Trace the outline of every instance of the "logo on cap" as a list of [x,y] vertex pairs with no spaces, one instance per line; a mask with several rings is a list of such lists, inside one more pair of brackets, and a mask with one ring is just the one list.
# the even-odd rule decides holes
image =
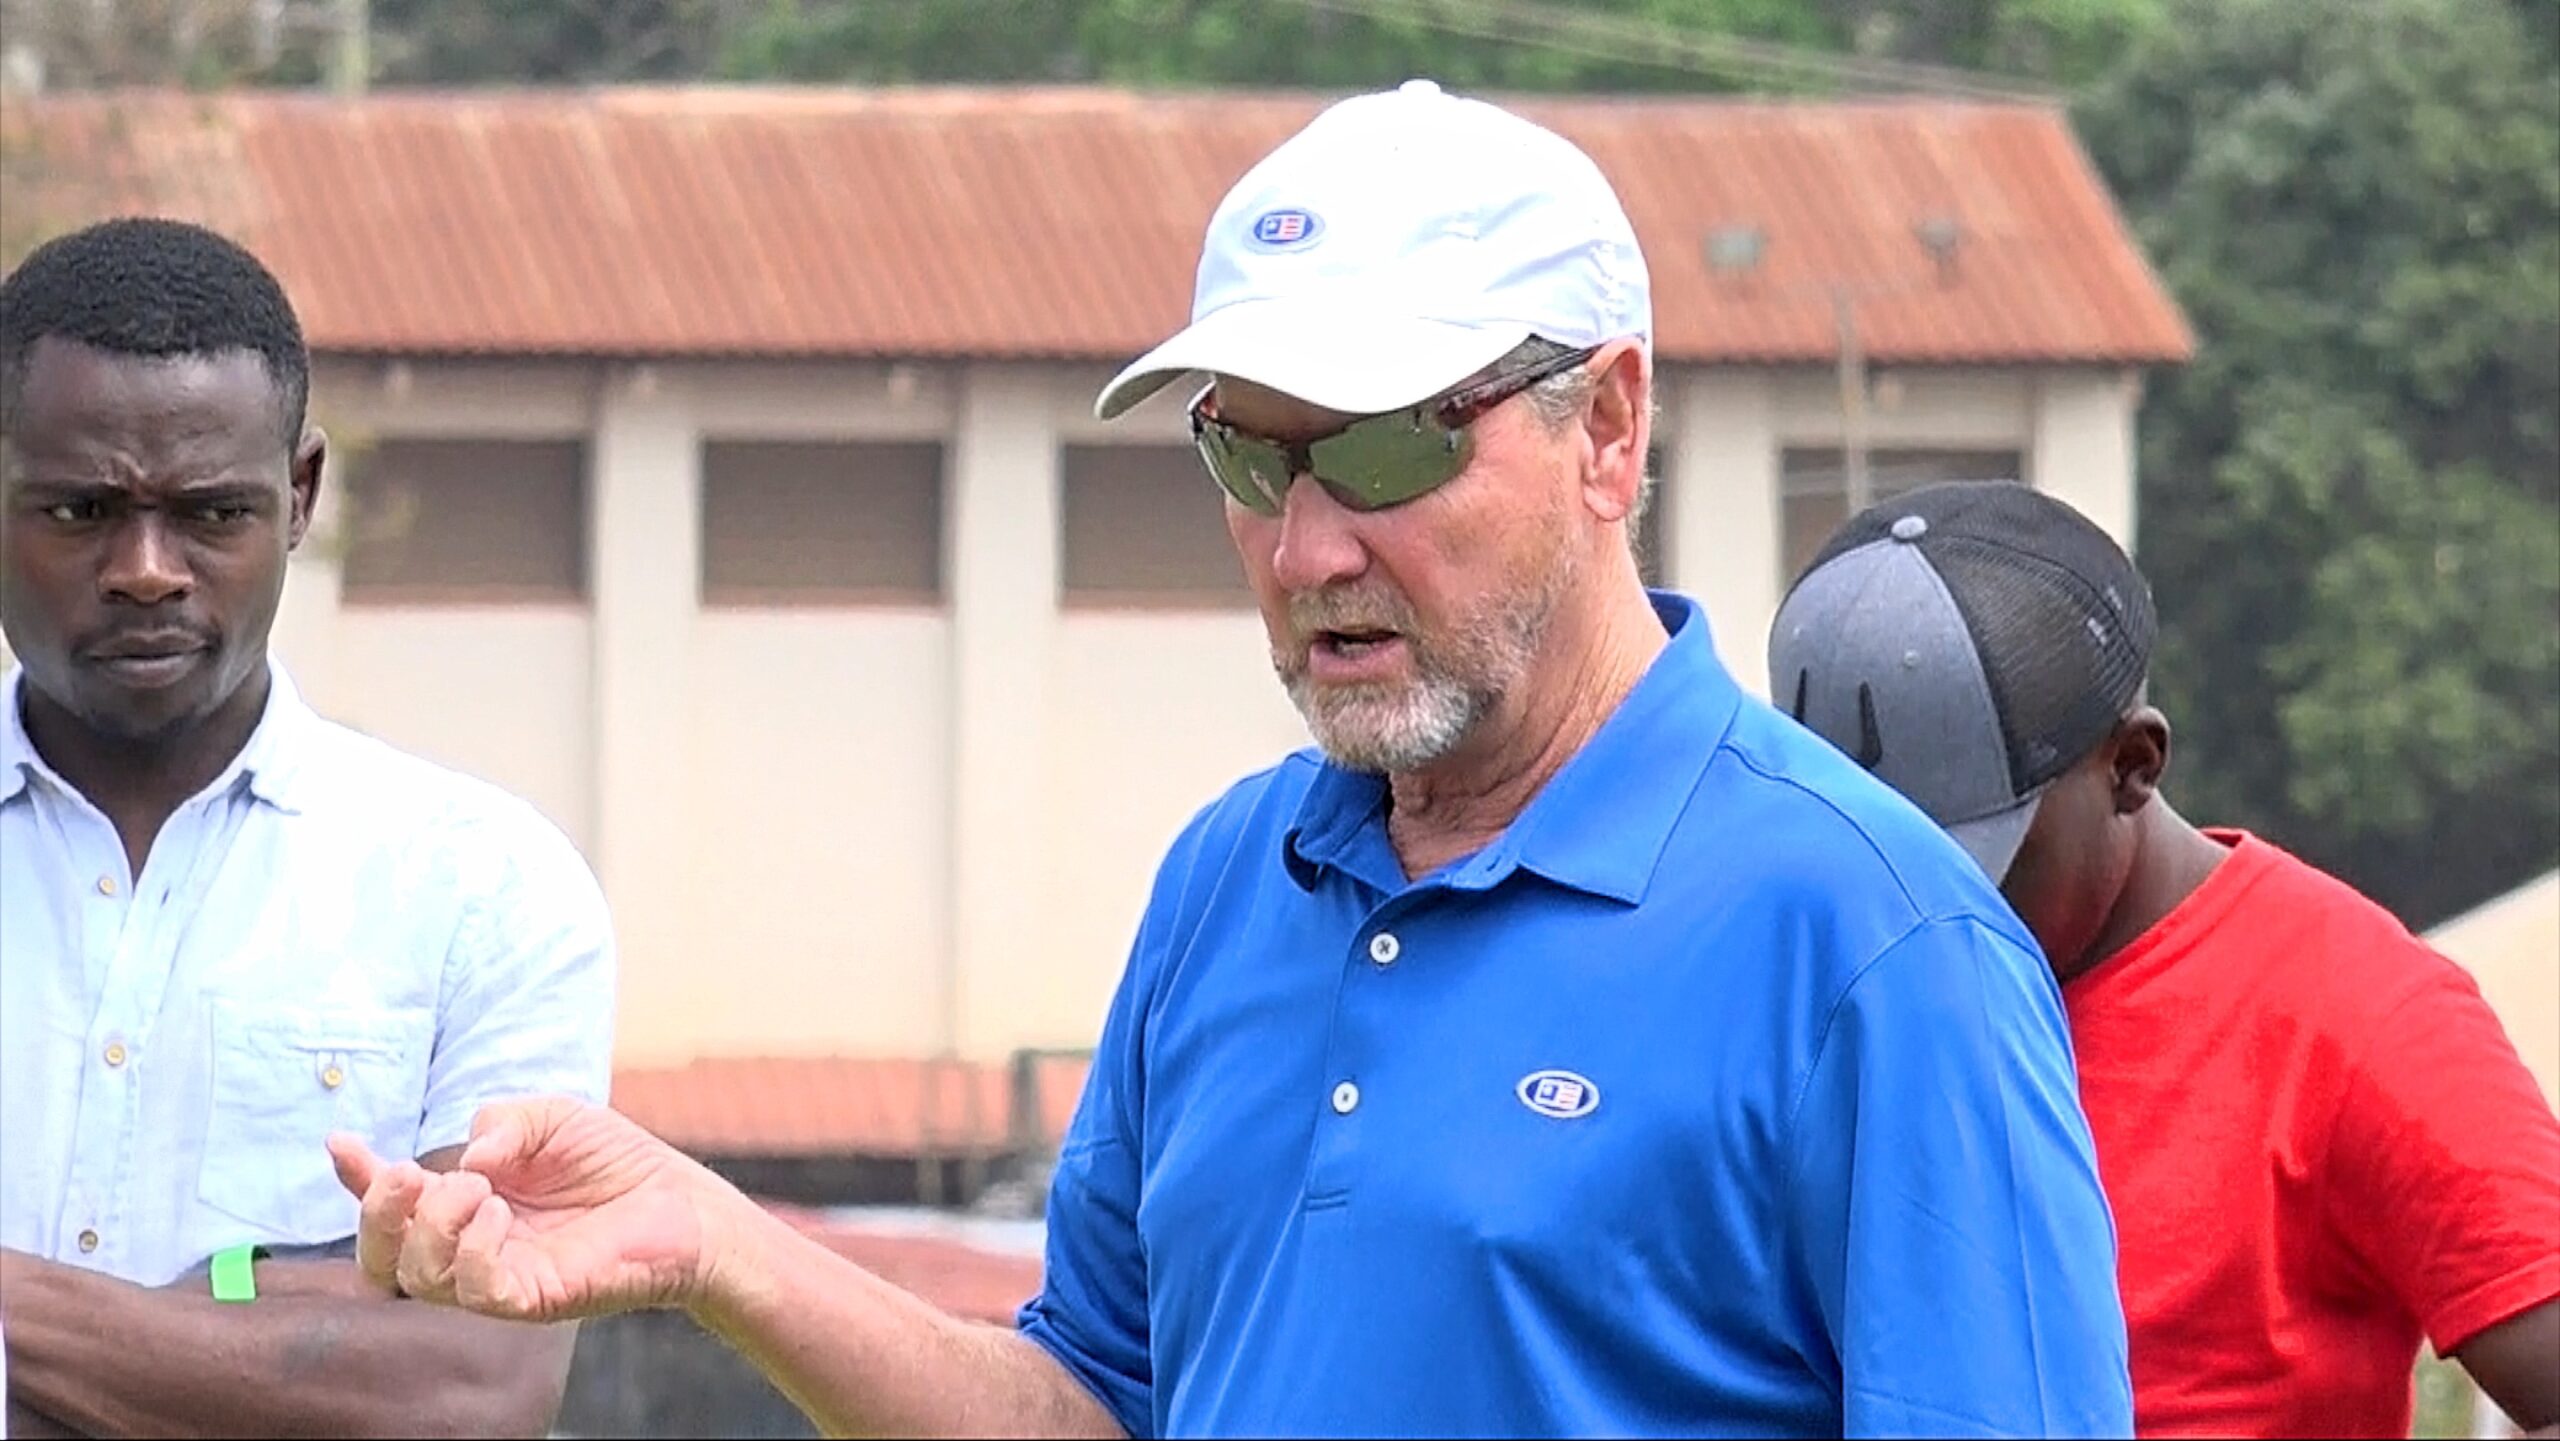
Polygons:
[[1267,249],[1285,249],[1301,247],[1312,243],[1322,234],[1322,222],[1313,212],[1299,208],[1282,208],[1264,212],[1253,221],[1250,231],[1252,242]]

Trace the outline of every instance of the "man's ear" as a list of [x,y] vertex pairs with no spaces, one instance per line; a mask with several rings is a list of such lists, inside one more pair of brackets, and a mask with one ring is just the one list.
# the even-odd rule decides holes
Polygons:
[[2168,764],[2171,746],[2171,729],[2165,716],[2157,709],[2145,704],[2123,719],[2110,741],[2113,790],[2117,813],[2129,815],[2141,810],[2155,796]]
[[1581,420],[1593,467],[1586,485],[1590,505],[1605,520],[1620,520],[1632,515],[1642,490],[1650,443],[1651,377],[1648,356],[1641,345],[1627,340],[1605,348],[1587,364],[1594,367],[1594,388]]
[[324,432],[315,425],[306,428],[291,463],[288,550],[297,549],[305,538],[316,510],[326,464],[327,440]]

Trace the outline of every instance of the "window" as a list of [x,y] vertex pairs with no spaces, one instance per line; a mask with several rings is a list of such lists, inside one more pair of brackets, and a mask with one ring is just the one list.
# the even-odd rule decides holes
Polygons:
[[[1810,563],[1823,544],[1848,518],[1845,451],[1835,448],[1787,448],[1781,461],[1783,583],[1791,584]],[[1927,484],[1959,480],[2024,480],[2024,454],[2015,450],[1963,450],[1889,449],[1869,451],[1868,470],[1874,498],[1880,501]]]
[[1225,524],[1220,494],[1192,447],[1167,445],[1068,445],[1062,450],[1061,583],[1069,607],[1139,606],[1217,608],[1250,606],[1253,600]]
[[701,596],[711,606],[894,604],[940,604],[943,586],[943,446],[937,442],[860,443],[718,440],[703,446],[700,502],[702,527]]
[[353,468],[344,533],[343,596],[349,604],[579,602],[585,597],[587,574],[587,451],[582,441],[388,439],[375,444]]

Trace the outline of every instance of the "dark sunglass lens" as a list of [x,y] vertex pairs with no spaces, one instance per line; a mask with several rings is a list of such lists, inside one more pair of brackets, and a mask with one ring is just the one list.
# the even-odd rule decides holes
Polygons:
[[1343,503],[1364,510],[1380,509],[1408,502],[1450,481],[1464,469],[1472,452],[1470,437],[1407,413],[1364,419],[1311,447],[1316,472]]
[[1288,458],[1277,447],[1236,434],[1229,428],[1211,423],[1200,427],[1200,450],[1211,474],[1223,490],[1248,509],[1263,515],[1276,515],[1290,480]]

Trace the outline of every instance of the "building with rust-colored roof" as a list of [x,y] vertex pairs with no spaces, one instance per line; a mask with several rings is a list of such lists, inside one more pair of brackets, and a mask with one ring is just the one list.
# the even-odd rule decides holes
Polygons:
[[[622,926],[624,1091],[669,1124],[789,1146],[876,1145],[1014,1126],[1017,1096],[1001,1074],[932,1088],[901,1070],[894,1101],[823,1100],[825,1056],[1001,1059],[1016,1047],[1090,1043],[1163,846],[1206,798],[1305,738],[1279,687],[1173,396],[1106,427],[1089,416],[1100,382],[1185,319],[1200,231],[1227,185],[1320,107],[1318,96],[1089,90],[643,90],[338,97],[272,93],[13,98],[2,108],[10,238],[119,210],[211,220],[266,255],[296,298],[318,357],[317,408],[343,459],[322,545],[297,562],[279,645],[307,693],[336,716],[505,784],[543,806],[596,861]],[[1997,104],[1538,99],[1518,107],[1582,144],[1621,190],[1651,264],[1658,324],[1660,493],[1644,541],[1653,574],[1702,598],[1738,676],[1759,687],[1761,644],[1785,578],[1844,512],[1845,456],[1859,437],[1878,490],[1952,475],[2009,477],[2063,494],[2123,539],[2134,531],[2134,417],[2145,368],[2184,361],[2193,341],[2059,112]]]
[[[18,106],[12,124],[32,142],[34,191],[71,214],[107,207],[174,208],[221,222],[288,278],[315,346],[337,354],[410,357],[1127,359],[1184,322],[1200,234],[1214,201],[1251,162],[1315,113],[1320,97],[1064,90],[797,91],[706,89],[494,94],[72,96]],[[1832,362],[1837,334],[1822,287],[1841,281],[1861,290],[1860,339],[1878,365],[2151,364],[2184,360],[2192,343],[2059,114],[2029,107],[1910,102],[1834,105],[1633,99],[1525,101],[1516,108],[1582,144],[1618,187],[1653,265],[1662,359],[1714,365]],[[1764,262],[1741,284],[1714,274],[1708,241],[1729,226],[1762,232]],[[1942,219],[1958,228],[1944,273],[1914,228]]]

